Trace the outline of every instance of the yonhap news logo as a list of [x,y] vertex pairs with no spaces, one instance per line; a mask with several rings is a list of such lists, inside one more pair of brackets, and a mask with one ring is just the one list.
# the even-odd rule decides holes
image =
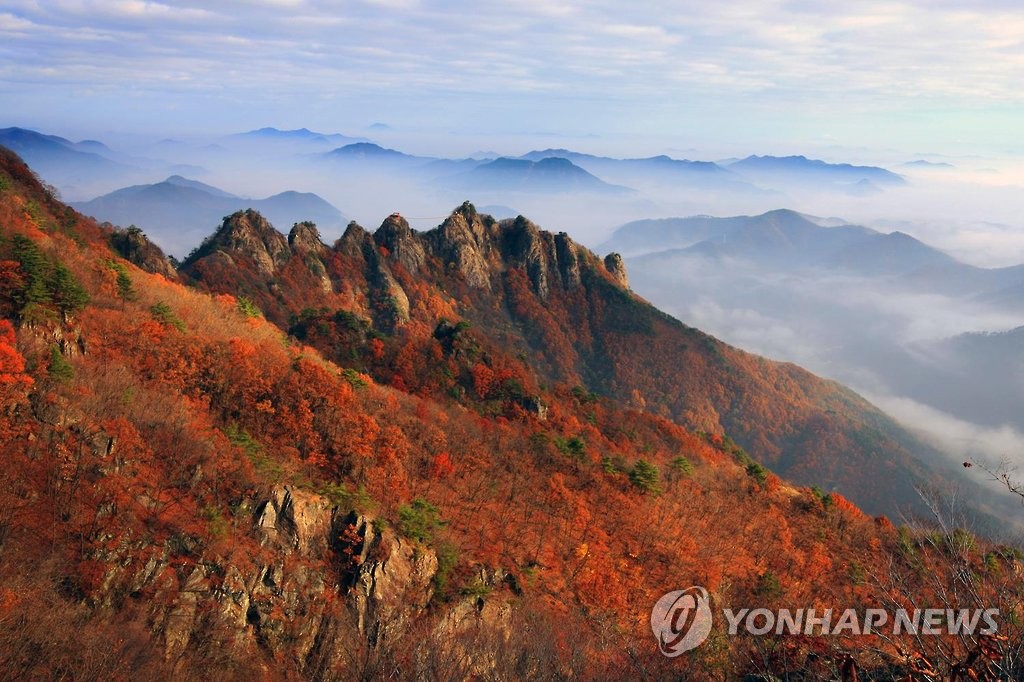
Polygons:
[[712,615],[708,593],[703,587],[693,586],[688,588],[667,593],[660,598],[651,611],[651,626],[662,654],[668,657],[675,657],[700,645],[707,639],[712,627]]
[[[883,609],[789,609],[745,608],[722,610],[727,634],[735,637],[742,630],[753,636],[786,635],[829,636],[866,636],[876,634],[891,636],[926,636],[949,635],[957,636],[996,635],[999,609],[952,609],[948,608],[900,609],[890,612]],[[651,612],[651,627],[661,653],[667,657],[676,657],[703,644],[710,634],[713,622],[709,595],[703,587],[694,586],[664,594],[655,604]]]

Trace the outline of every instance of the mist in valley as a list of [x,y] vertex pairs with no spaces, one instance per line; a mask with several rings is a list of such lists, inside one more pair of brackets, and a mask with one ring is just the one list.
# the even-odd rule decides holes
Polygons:
[[[62,164],[39,169],[44,179],[88,213],[88,200],[128,186],[163,183],[172,174],[254,204],[285,192],[313,193],[337,210],[304,216],[302,203],[288,205],[271,220],[284,233],[294,221],[313,219],[328,245],[341,235],[349,219],[373,230],[390,213],[399,212],[418,230],[432,229],[465,199],[500,218],[523,214],[546,230],[566,233],[603,255],[612,249],[624,254],[634,291],[679,319],[746,350],[799,365],[850,386],[949,452],[951,462],[972,456],[993,463],[1005,457],[1024,462],[1024,386],[1023,335],[1009,333],[1024,324],[1024,273],[1007,268],[1024,262],[1024,161],[1017,156],[957,157],[890,152],[872,157],[850,150],[818,150],[828,167],[788,159],[786,165],[750,168],[722,151],[689,149],[683,154],[602,156],[602,140],[545,137],[479,140],[477,150],[461,155],[444,150],[472,148],[466,140],[431,142],[380,129],[367,136],[269,130],[199,139],[130,140],[84,149],[109,161],[100,172]],[[779,243],[735,248],[707,236],[679,241],[653,228],[641,233],[625,224],[635,221],[696,216],[756,216],[779,208],[807,217],[817,230],[795,247],[786,233],[773,236]],[[140,227],[167,252],[181,259],[218,227],[224,202],[161,223],[161,211],[136,209],[128,202],[117,216]],[[906,252],[879,241],[836,256],[812,245],[843,225],[860,225],[883,236],[899,233],[919,241]],[[519,160],[484,168],[500,156]],[[566,160],[564,164],[541,163],[552,157]]]

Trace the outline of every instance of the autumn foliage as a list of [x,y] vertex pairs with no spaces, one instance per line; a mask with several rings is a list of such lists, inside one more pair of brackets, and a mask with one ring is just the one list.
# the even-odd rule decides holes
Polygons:
[[[22,678],[53,676],[68,667],[115,679],[144,673],[157,676],[344,679],[413,669],[452,672],[453,660],[430,659],[456,639],[443,626],[456,613],[482,613],[499,604],[507,624],[499,646],[472,641],[515,677],[737,677],[760,670],[747,640],[721,644],[672,661],[659,656],[645,618],[665,591],[702,584],[725,606],[772,600],[803,605],[870,604],[900,596],[880,579],[884,567],[907,566],[906,594],[924,601],[941,589],[928,576],[951,576],[949,544],[866,515],[843,496],[791,485],[760,464],[779,461],[783,440],[746,431],[747,448],[725,436],[715,402],[669,388],[665,363],[681,363],[706,389],[717,352],[744,366],[759,363],[689,330],[684,337],[659,333],[673,322],[652,319],[629,297],[597,270],[581,270],[590,285],[541,299],[525,266],[500,269],[489,295],[467,285],[464,277],[441,262],[431,283],[397,262],[385,282],[378,260],[403,258],[402,249],[326,249],[316,257],[331,286],[303,259],[281,256],[272,291],[256,263],[235,256],[239,271],[218,270],[214,248],[192,270],[190,287],[117,260],[103,229],[55,203],[9,154],[1,167],[0,240],[27,239],[61,279],[61,292],[83,290],[87,298],[41,300],[30,322],[23,315],[29,276],[20,260],[0,262],[0,428],[5,457],[0,486],[0,666]],[[351,574],[363,561],[356,520],[368,518],[398,534],[436,565],[428,603],[405,644],[374,639],[351,622]],[[275,546],[261,533],[258,506],[280,489],[320,503],[337,525],[319,553]],[[978,540],[968,547],[961,537],[957,556],[1011,598],[1015,555]],[[362,658],[328,662],[288,648],[309,621],[331,624]],[[750,419],[789,419],[807,397],[794,369],[769,374],[802,398],[778,408],[761,389],[735,406]],[[905,665],[900,650],[875,640],[845,647],[876,667]],[[642,365],[653,356],[619,347],[622,336],[641,330],[661,364]],[[285,609],[285,575],[302,575],[301,614]],[[229,627],[221,612],[238,591],[251,601]],[[820,643],[791,640],[791,650],[841,661]],[[106,658],[85,652],[121,632]],[[71,370],[58,376],[50,368],[54,351]],[[175,629],[187,612],[191,629]]]

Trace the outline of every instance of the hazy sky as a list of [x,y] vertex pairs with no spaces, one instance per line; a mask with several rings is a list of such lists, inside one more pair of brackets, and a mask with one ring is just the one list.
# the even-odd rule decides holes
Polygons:
[[514,2],[387,0],[333,2],[294,0],[191,2],[6,0],[0,7],[0,125],[21,125],[74,137],[111,131],[174,134],[235,131],[270,125],[363,135],[374,121],[414,135],[452,134],[476,140],[545,133],[579,139],[578,148],[614,152],[626,141],[639,152],[674,151],[681,156],[690,148],[776,153],[839,145],[914,153],[1021,152],[1020,124],[1024,117],[1024,12],[1019,0],[936,0],[832,2],[757,0],[651,2],[520,0]]

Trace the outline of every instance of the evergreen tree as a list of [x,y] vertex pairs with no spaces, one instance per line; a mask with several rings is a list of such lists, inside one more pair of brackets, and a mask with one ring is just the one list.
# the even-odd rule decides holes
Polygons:
[[55,345],[51,347],[50,358],[47,368],[49,376],[60,381],[66,381],[74,377],[74,370],[72,366],[60,351],[58,347]]
[[132,280],[123,266],[117,267],[117,277],[116,282],[117,294],[122,302],[122,311],[126,301],[134,300],[136,296]]
[[66,320],[68,316],[82,309],[89,301],[89,297],[86,291],[64,264],[55,263],[49,278],[48,287],[54,305],[61,314],[62,319]]
[[16,295],[16,302],[22,310],[32,304],[44,305],[51,303],[51,298],[46,281],[47,272],[49,268],[47,260],[38,247],[33,241],[21,234],[15,234],[12,239],[12,256],[19,264],[25,280],[25,287]]

